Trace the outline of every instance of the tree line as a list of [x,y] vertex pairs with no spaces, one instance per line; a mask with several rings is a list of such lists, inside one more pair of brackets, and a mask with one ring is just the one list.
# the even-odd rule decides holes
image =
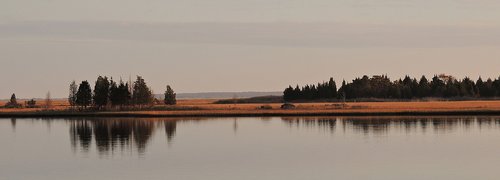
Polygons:
[[430,98],[491,98],[500,96],[500,77],[497,79],[490,79],[484,80],[480,77],[475,82],[468,77],[459,80],[450,75],[441,75],[436,75],[429,81],[424,75],[418,80],[409,76],[405,76],[405,78],[392,81],[385,75],[369,77],[365,74],[363,77],[354,79],[352,82],[348,83],[344,80],[338,90],[335,82],[332,77],[328,82],[319,83],[316,85],[307,85],[302,87],[296,86],[295,88],[290,86],[284,90],[284,101],[307,100],[330,99],[350,99],[369,98],[392,99],[407,99]]
[[[70,85],[69,90],[69,96],[68,100],[70,105],[73,107],[77,106],[83,108],[93,107],[98,110],[101,110],[107,107],[112,107],[137,106],[142,107],[155,104],[160,101],[155,98],[150,86],[149,88],[145,81],[141,76],[137,76],[136,81],[126,83],[121,80],[117,83],[111,78],[99,76],[96,80],[93,91],[90,84],[87,80],[84,80],[78,86],[74,80]],[[164,103],[168,105],[176,105],[176,94],[170,86],[167,86],[167,89],[165,93]]]

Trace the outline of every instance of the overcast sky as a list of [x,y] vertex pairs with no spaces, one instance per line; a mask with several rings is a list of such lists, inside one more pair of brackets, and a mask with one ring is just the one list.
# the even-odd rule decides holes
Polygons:
[[43,97],[48,90],[55,97],[66,97],[69,83],[73,80],[79,81],[88,80],[92,83],[99,74],[127,80],[129,76],[142,75],[157,94],[165,90],[165,85],[170,84],[179,92],[236,91],[280,91],[289,84],[303,84],[326,80],[332,76],[338,81],[363,75],[386,74],[395,79],[407,75],[416,76],[446,73],[461,77],[498,77],[500,73],[500,1],[488,0],[281,0],[111,0],[0,0],[0,99],[8,98],[14,92],[21,98]]

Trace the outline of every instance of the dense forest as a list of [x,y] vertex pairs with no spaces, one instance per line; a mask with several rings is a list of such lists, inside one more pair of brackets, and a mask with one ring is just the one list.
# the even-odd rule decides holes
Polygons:
[[480,77],[476,82],[467,77],[460,80],[448,75],[436,75],[429,81],[424,75],[418,80],[407,75],[404,79],[392,81],[385,75],[369,77],[365,75],[361,78],[357,78],[348,84],[344,79],[340,88],[337,90],[336,83],[332,78],[327,82],[319,83],[316,85],[307,85],[302,87],[296,86],[295,88],[290,86],[284,90],[284,101],[307,100],[330,99],[355,99],[368,98],[391,99],[407,99],[430,98],[491,98],[500,96],[500,78],[492,80],[491,78],[484,80]]

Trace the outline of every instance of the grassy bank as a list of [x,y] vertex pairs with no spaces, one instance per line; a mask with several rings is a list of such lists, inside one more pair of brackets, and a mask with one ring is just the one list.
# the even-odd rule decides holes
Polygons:
[[78,112],[56,111],[46,111],[24,112],[14,112],[0,113],[0,118],[44,118],[67,117],[258,117],[281,116],[443,116],[466,115],[500,115],[500,110],[467,110],[455,111],[457,110],[445,111],[440,110],[432,111],[306,111],[302,110],[288,111],[236,111],[191,111],[187,112],[185,111],[181,112],[177,111],[170,112],[158,111],[143,111],[121,112]]
[[[15,117],[248,117],[271,116],[402,116],[453,115],[500,115],[500,101],[449,101],[413,102],[352,102],[344,104],[334,103],[296,103],[296,109],[285,110],[280,109],[281,103],[259,104],[214,104],[212,100],[183,100],[176,106],[155,106],[149,109],[116,111],[88,111],[82,112],[69,110],[67,105],[61,105],[49,110],[39,109],[0,109],[0,117],[6,118]],[[262,106],[270,107],[263,110]]]

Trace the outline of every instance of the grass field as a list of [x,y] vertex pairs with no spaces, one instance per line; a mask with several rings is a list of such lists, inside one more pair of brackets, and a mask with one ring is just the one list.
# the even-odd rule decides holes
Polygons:
[[[72,112],[66,111],[69,107],[67,102],[63,101],[54,101],[51,109],[37,108],[28,109],[24,108],[16,109],[10,109],[0,108],[0,115],[5,116],[20,114],[26,116],[31,115],[36,116],[42,114],[46,116],[62,114],[80,116],[85,115],[89,116],[93,115],[120,116],[257,116],[274,115],[278,116],[283,115],[342,115],[371,114],[375,115],[380,114],[384,115],[397,114],[425,114],[473,114],[477,113],[500,114],[500,101],[442,101],[420,102],[356,102],[348,103],[344,106],[338,103],[296,103],[296,109],[286,110],[280,109],[281,104],[276,103],[270,104],[213,104],[217,100],[205,99],[198,99],[194,100],[179,100],[177,106],[170,106],[158,105],[153,108],[155,110],[124,111],[116,112],[111,111],[103,112]],[[272,107],[272,109],[261,109],[260,107],[266,105]],[[0,102],[1,107],[6,102]],[[42,101],[38,106],[44,106]]]

